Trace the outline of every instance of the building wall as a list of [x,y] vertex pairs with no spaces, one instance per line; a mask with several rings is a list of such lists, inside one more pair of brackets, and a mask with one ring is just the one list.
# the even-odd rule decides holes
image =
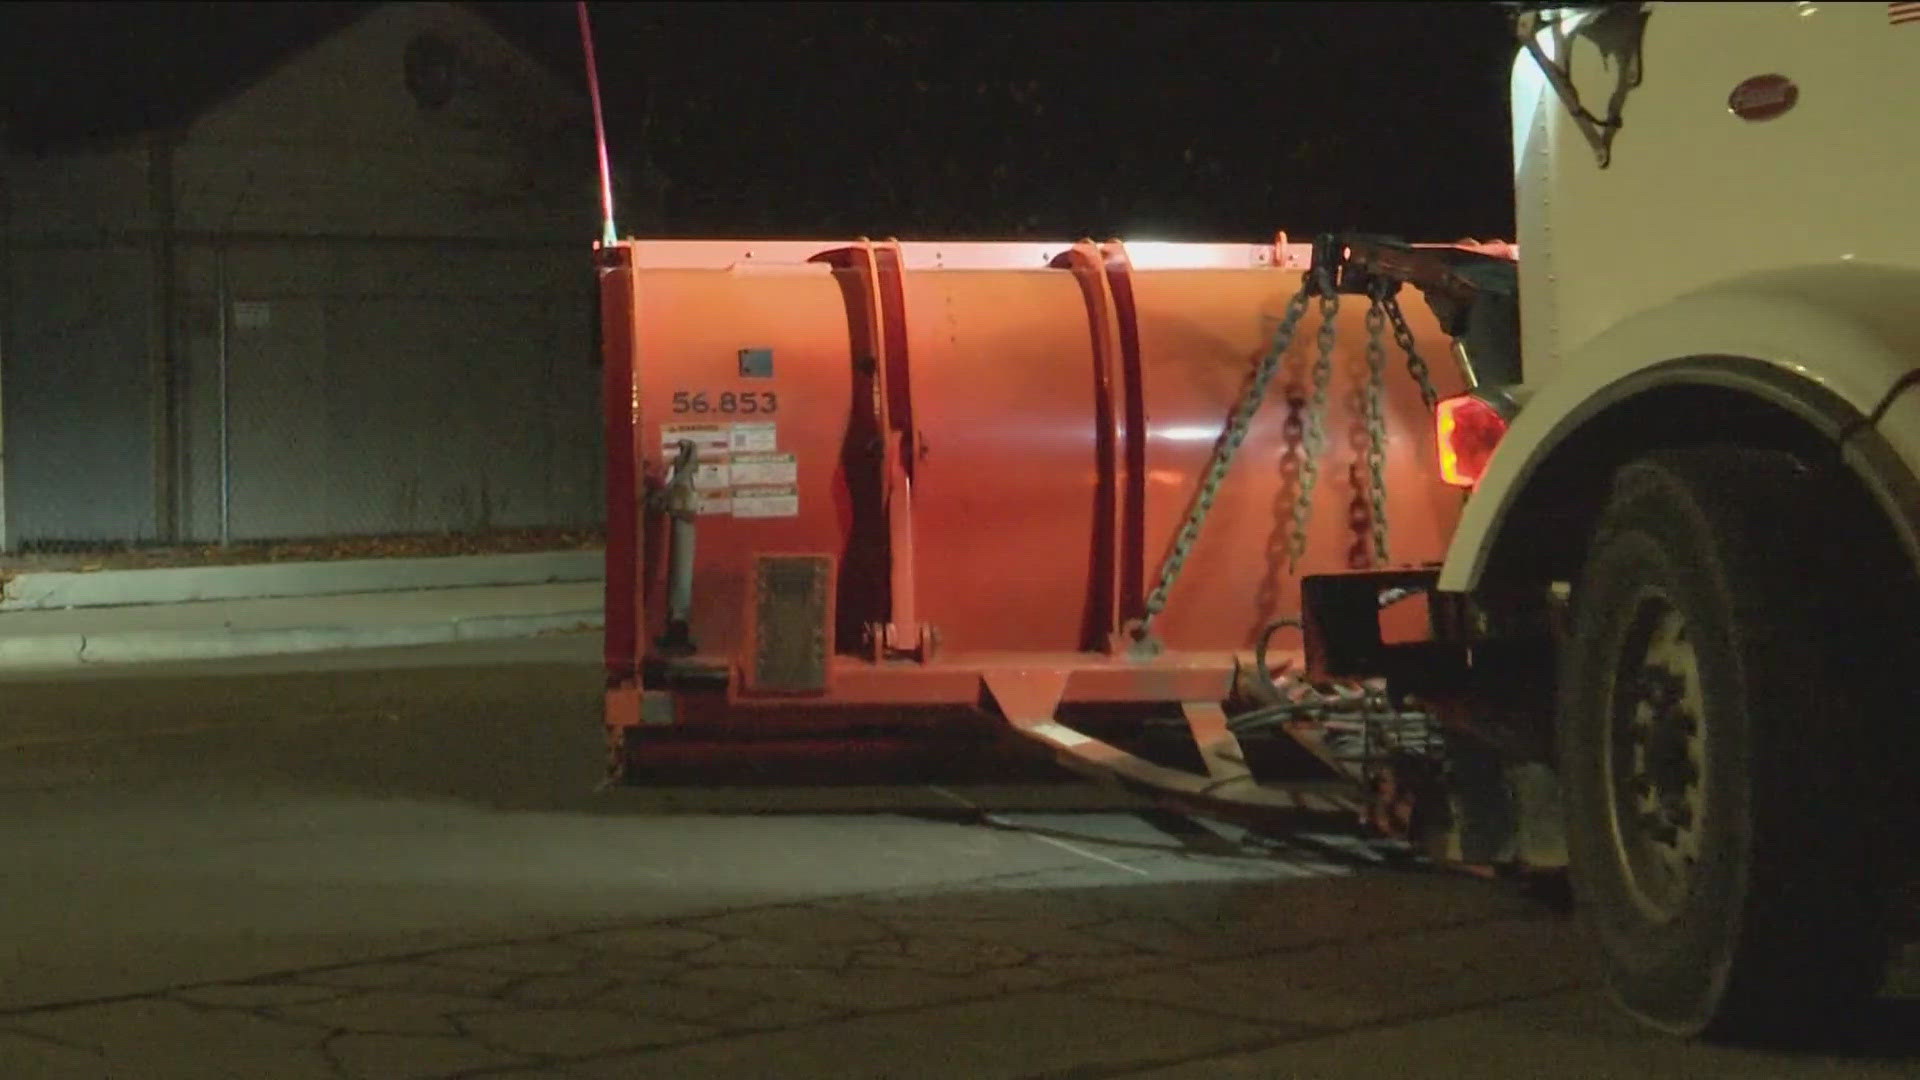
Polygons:
[[[598,524],[601,501],[597,370],[591,352],[591,309],[577,250],[553,246],[467,246],[336,240],[196,244],[184,254],[194,328],[189,337],[187,473],[192,496],[185,524],[195,538],[219,537],[223,489],[232,539],[435,532]],[[222,259],[227,296],[225,487],[222,481],[220,293]]]
[[[110,153],[9,163],[10,321],[4,373],[7,542],[150,540],[167,532],[155,503],[156,468],[172,481],[173,540],[246,539],[594,525],[600,520],[598,378],[592,343],[591,241],[595,234],[590,126],[579,104],[470,14],[450,5],[420,4],[383,7],[187,127],[162,156],[137,146]],[[465,60],[451,101],[425,109],[406,86],[404,55],[423,31],[455,44]],[[162,308],[170,337],[175,424],[156,423],[166,367],[159,361]]]
[[[406,235],[589,243],[596,234],[591,117],[583,104],[460,8],[437,4],[388,5],[293,60],[275,75],[192,124],[181,152],[179,213],[182,228],[242,232]],[[424,107],[407,87],[405,59],[410,45],[428,36],[453,46],[460,57],[451,98],[439,107]]]
[[151,253],[141,246],[122,243],[66,248],[14,244],[7,274],[9,324],[0,376],[4,403],[5,487],[9,539],[31,537],[51,540],[150,539],[155,535],[148,356],[152,332]]
[[118,536],[146,539],[154,536],[149,359],[155,334],[154,249],[142,232],[152,225],[152,195],[163,179],[143,146],[67,154],[56,161],[0,157],[0,218],[7,230],[0,252],[0,319],[0,440],[4,440],[7,539],[27,535],[67,538]]

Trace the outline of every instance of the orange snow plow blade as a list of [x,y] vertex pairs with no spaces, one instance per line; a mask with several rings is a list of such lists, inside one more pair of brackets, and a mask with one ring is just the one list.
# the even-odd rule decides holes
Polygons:
[[[1310,252],[1282,236],[1273,245],[628,241],[600,249],[609,505],[605,649],[611,765],[616,775],[670,737],[701,743],[844,735],[877,724],[938,733],[997,719],[1081,769],[1182,797],[1340,809],[1319,793],[1263,791],[1247,774],[1218,712],[1267,625],[1299,611],[1303,575],[1436,565],[1458,516],[1461,494],[1440,481],[1430,410],[1403,362],[1385,370],[1376,428],[1369,433],[1366,297],[1344,297],[1336,319],[1317,468],[1307,467],[1322,302],[1297,303],[1293,337],[1161,605],[1154,595],[1228,420],[1300,289]],[[1179,710],[1190,722],[1208,774],[1174,774],[1060,722],[1063,707],[1158,704]],[[1462,391],[1446,338],[1421,303],[1403,309],[1438,395]],[[1290,559],[1297,510],[1304,511],[1304,551]]]

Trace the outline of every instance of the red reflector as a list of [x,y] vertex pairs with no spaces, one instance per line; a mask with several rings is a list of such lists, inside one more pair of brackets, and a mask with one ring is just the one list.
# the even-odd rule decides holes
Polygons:
[[1436,405],[1436,429],[1441,479],[1449,485],[1471,488],[1478,483],[1495,448],[1507,430],[1507,420],[1494,405],[1479,397],[1470,394],[1442,400]]

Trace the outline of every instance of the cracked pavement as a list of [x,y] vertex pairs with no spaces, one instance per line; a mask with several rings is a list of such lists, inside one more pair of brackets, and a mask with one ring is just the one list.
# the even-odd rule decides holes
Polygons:
[[[1581,985],[1577,972],[1529,966],[1515,971],[1470,944],[1493,936],[1530,954],[1571,950],[1566,922],[1516,897],[1489,898],[1477,883],[1423,879],[1384,907],[1376,880],[1263,853],[1291,870],[1272,876],[1232,873],[1203,890],[1180,856],[1133,856],[1165,884],[1115,883],[1120,871],[1094,864],[987,877],[947,886],[770,905],[422,952],[0,1014],[0,1070],[10,1076],[241,1076],[330,1077],[818,1075],[874,1077],[1108,1074],[1209,1052],[1250,1048],[1508,996],[1550,994]],[[1387,1000],[1368,988],[1385,965],[1420,984]],[[1277,907],[1275,888],[1300,891],[1299,904]],[[175,1046],[177,1056],[156,1063],[155,1045]],[[1001,1040],[1009,1035],[1028,1047],[1016,1057]]]
[[34,1078],[787,1077],[879,1078],[1337,1076],[1908,1077],[1916,1072],[1920,955],[1897,973],[1887,1037],[1849,1056],[1784,1055],[1671,1042],[1635,1029],[1605,1006],[1580,934],[1565,914],[1511,887],[1382,866],[1361,845],[1273,839],[1169,816],[1071,782],[591,792],[593,673],[568,641],[210,668],[0,686],[0,851],[0,1078]]

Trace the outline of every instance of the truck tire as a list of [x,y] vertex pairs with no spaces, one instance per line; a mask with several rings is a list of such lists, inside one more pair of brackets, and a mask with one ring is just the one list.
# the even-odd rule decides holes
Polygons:
[[1575,898],[1600,951],[1608,990],[1626,1011],[1667,1033],[1771,1041],[1829,1034],[1879,986],[1886,951],[1868,827],[1864,710],[1846,706],[1828,610],[1841,606],[1824,593],[1819,568],[1832,552],[1817,530],[1833,525],[1820,500],[1825,487],[1795,459],[1780,452],[1718,447],[1657,453],[1630,463],[1616,475],[1573,594],[1573,626],[1560,675],[1558,736]]

